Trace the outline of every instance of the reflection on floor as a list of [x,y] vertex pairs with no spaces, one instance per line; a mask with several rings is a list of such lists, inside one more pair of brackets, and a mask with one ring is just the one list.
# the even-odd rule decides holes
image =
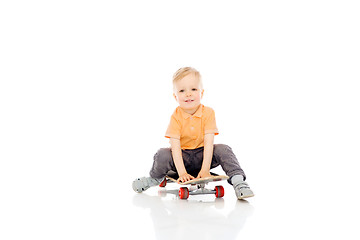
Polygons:
[[165,193],[170,189],[176,189],[176,186],[172,188],[166,187],[167,190],[160,188],[156,188],[150,189],[146,192],[141,194],[135,194],[133,198],[133,205],[137,207],[150,210],[150,214],[153,224],[155,233],[157,239],[169,239],[169,237],[179,239],[187,239],[191,234],[191,238],[198,237],[205,237],[205,239],[235,239],[245,224],[248,217],[252,215],[254,208],[247,200],[238,201],[235,196],[232,187],[225,183],[224,186],[226,194],[223,198],[217,198],[213,195],[197,195],[191,196],[186,200],[182,200],[173,194]]

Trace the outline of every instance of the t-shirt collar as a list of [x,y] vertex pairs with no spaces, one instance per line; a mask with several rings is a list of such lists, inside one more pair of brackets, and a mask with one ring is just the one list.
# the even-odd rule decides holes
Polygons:
[[201,118],[203,110],[203,106],[201,103],[200,106],[196,112],[192,115],[188,113],[187,114],[184,110],[180,108],[182,112],[182,115],[184,119],[187,119],[191,117],[197,117]]

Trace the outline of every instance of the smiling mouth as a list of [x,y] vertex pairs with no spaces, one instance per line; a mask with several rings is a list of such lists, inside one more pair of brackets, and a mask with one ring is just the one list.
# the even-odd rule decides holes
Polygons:
[[195,101],[193,100],[185,100],[185,102],[189,103]]

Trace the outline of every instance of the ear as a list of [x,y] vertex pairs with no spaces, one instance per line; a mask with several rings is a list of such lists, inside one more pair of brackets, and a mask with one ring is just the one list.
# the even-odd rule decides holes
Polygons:
[[177,96],[176,96],[174,92],[173,95],[176,101],[178,102]]
[[201,100],[203,98],[204,90],[202,90],[201,93]]

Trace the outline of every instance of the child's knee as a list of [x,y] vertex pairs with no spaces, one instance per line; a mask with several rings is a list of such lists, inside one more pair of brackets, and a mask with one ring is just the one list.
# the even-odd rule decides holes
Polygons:
[[152,169],[150,171],[150,176],[153,178],[159,179],[165,176],[170,169],[171,171],[174,167],[172,166],[174,165],[172,159],[170,148],[160,148],[154,156],[154,161]]
[[231,147],[225,144],[214,144],[214,152],[215,152],[223,153],[231,151],[232,153],[232,151]]
[[172,157],[171,155],[171,151],[170,148],[162,148],[158,150],[154,157],[154,160],[158,162],[167,162],[171,161]]

